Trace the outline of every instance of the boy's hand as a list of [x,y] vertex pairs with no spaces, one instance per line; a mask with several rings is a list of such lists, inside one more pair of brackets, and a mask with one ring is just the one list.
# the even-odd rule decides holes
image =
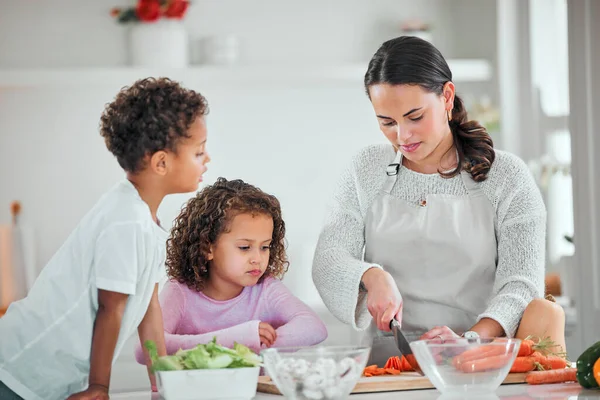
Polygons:
[[109,400],[108,388],[104,386],[100,385],[95,385],[91,384],[87,390],[69,396],[67,400]]
[[157,347],[158,357],[166,355],[164,332],[162,313],[158,296],[158,282],[155,286],[153,294],[145,315],[138,328],[138,332],[141,345],[147,360],[147,366],[148,374],[151,386],[152,392],[157,392],[156,382],[156,378],[151,369],[151,364],[148,353],[143,344],[148,340],[154,341]]
[[265,345],[267,347],[271,347],[277,338],[277,334],[274,328],[269,324],[264,322],[260,322],[259,327],[259,333],[260,341],[261,345]]

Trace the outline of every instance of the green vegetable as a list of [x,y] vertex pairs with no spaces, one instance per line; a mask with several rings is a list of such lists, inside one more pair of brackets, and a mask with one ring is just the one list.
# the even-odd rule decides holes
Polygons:
[[162,371],[183,370],[184,367],[179,356],[168,356],[158,357],[157,349],[155,343],[151,341],[146,341],[145,346],[149,353],[150,358],[152,362],[152,372],[158,371]]
[[247,347],[238,343],[234,343],[234,348],[232,349],[216,344],[216,336],[212,341],[206,344],[200,344],[194,348],[186,350],[180,350],[173,355],[158,357],[157,349],[155,343],[151,341],[146,341],[144,345],[148,351],[152,362],[152,371],[163,371],[203,369],[237,368],[261,366],[261,358]]
[[577,370],[576,376],[580,385],[585,388],[594,388],[599,386],[598,383],[594,377],[593,370],[594,363],[600,358],[600,341],[597,342],[582,353],[577,360],[576,364]]

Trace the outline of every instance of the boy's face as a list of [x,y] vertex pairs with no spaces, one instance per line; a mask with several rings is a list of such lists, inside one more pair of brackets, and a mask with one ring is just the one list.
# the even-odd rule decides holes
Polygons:
[[229,232],[222,233],[212,247],[208,257],[210,263],[210,276],[211,286],[225,288],[229,290],[255,285],[265,272],[269,262],[271,244],[274,226],[271,215],[242,213],[234,217],[229,227]]
[[211,160],[206,150],[207,130],[204,117],[199,117],[190,127],[188,131],[189,138],[184,138],[177,144],[177,151],[170,162],[169,175],[169,181],[172,182],[171,187],[173,193],[184,193],[197,191],[199,183],[202,182],[202,176],[207,170],[206,164]]

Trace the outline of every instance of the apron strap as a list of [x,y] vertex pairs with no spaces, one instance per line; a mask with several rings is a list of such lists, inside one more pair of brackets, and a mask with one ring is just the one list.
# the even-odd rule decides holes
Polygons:
[[387,166],[386,171],[387,177],[383,189],[385,193],[390,194],[392,189],[396,183],[397,177],[402,161],[402,153],[397,149],[396,155],[393,162]]
[[480,186],[477,182],[473,180],[471,174],[463,169],[460,173],[463,183],[465,186],[469,195],[473,195],[479,193],[481,190]]
[[[403,157],[401,152],[397,151],[393,162],[386,167],[386,172],[387,176],[383,189],[385,193],[390,194],[397,180],[397,176],[399,172],[399,169],[402,163],[402,159]],[[477,182],[473,180],[471,174],[463,169],[460,173],[462,181],[466,188],[469,195],[478,194],[481,190],[480,186]]]

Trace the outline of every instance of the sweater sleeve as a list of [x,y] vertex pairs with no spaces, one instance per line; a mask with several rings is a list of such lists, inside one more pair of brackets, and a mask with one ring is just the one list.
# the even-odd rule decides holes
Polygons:
[[503,176],[505,183],[500,187],[497,217],[498,260],[492,296],[486,310],[477,318],[491,318],[500,324],[508,337],[514,337],[525,308],[535,298],[543,297],[544,292],[546,218],[546,211],[541,194],[526,166],[521,160],[511,155],[513,159],[509,170],[505,170]]
[[[173,354],[181,349],[186,350],[201,344],[210,342],[216,336],[218,344],[232,348],[234,342],[236,341],[247,346],[255,351],[260,351],[260,341],[258,333],[258,326],[261,321],[255,320],[248,321],[225,329],[197,334],[181,334],[177,333],[180,323],[186,319],[191,318],[202,318],[202,315],[196,310],[186,310],[186,298],[180,283],[170,281],[165,286],[160,295],[160,301],[163,317],[164,332],[167,354]],[[141,364],[145,364],[145,357],[140,343],[137,343],[135,351],[136,360]]]
[[165,341],[167,350],[167,354],[174,354],[180,349],[186,350],[195,347],[199,344],[204,344],[210,342],[215,337],[218,344],[231,348],[237,342],[246,346],[256,352],[260,352],[260,342],[258,332],[260,320],[252,320],[225,329],[193,335],[184,335],[165,332]]
[[266,284],[266,303],[268,306],[268,316],[264,320],[271,321],[276,324],[277,337],[273,347],[285,347],[310,346],[318,344],[324,341],[327,337],[327,330],[324,324],[315,312],[307,305],[291,293],[287,287],[280,281],[276,279],[270,279]]
[[358,192],[355,161],[352,166],[348,168],[343,172],[333,196],[328,214],[318,240],[313,261],[312,274],[313,280],[320,295],[330,312],[340,320],[358,330],[366,329],[372,318],[367,309],[366,302],[366,295],[359,293],[359,286],[363,273],[372,267],[382,268],[378,265],[364,262],[362,256],[365,243],[364,230],[365,232],[364,216],[361,212],[360,202]]

